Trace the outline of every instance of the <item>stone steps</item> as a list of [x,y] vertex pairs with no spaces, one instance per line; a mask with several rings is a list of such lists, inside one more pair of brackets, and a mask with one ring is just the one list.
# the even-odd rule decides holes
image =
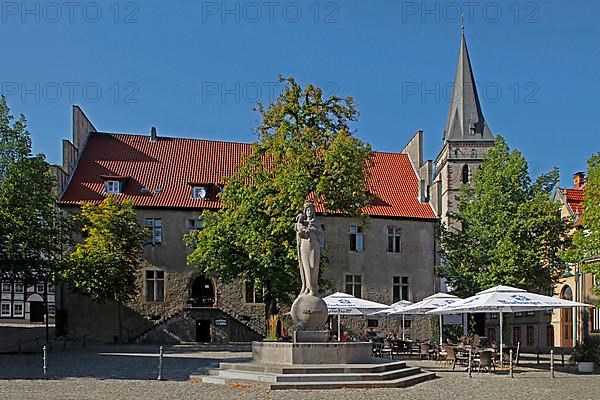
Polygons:
[[348,364],[344,365],[322,364],[309,364],[293,366],[287,365],[264,364],[256,363],[241,363],[221,362],[218,366],[222,369],[232,369],[248,371],[273,373],[282,374],[332,374],[355,373],[379,373],[404,368],[406,368],[406,361],[400,361],[390,362],[384,359],[374,359],[374,363],[366,364]]
[[324,389],[406,387],[436,378],[435,373],[422,371],[419,367],[409,367],[403,362],[385,362],[375,359],[373,364],[330,364],[291,366],[251,363],[220,363],[219,368],[214,368],[204,371],[205,375],[196,374],[190,375],[190,380],[216,384],[254,384],[273,390],[297,389],[308,390]]

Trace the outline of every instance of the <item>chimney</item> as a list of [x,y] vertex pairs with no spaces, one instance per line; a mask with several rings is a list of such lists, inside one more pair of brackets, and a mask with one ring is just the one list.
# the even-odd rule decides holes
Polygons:
[[156,133],[156,127],[153,126],[151,130],[150,128],[150,140],[152,143],[156,142],[156,141],[158,137]]
[[581,172],[576,172],[574,175],[574,188],[577,189],[581,189],[581,188],[585,183],[585,172],[583,172],[579,171]]

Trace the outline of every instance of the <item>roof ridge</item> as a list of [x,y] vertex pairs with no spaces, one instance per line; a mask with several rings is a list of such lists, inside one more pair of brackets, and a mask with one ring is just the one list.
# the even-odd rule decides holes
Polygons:
[[[199,141],[221,143],[226,143],[248,145],[252,145],[253,143],[234,141],[228,140],[199,138],[171,136],[166,136],[162,135],[157,137],[160,139],[169,139],[182,140]],[[99,131],[91,133],[94,135],[124,136],[131,137],[143,137],[147,138],[151,137],[147,134],[143,134],[124,132],[111,132]]]

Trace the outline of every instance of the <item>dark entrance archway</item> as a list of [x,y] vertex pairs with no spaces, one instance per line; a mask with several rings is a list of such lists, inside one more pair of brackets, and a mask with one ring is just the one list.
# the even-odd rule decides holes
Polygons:
[[215,302],[215,292],[214,285],[211,279],[207,278],[203,276],[199,276],[192,281],[191,290],[190,302],[193,307],[211,307]]
[[30,322],[44,322],[45,309],[44,302],[38,301],[33,301],[35,302],[30,302]]

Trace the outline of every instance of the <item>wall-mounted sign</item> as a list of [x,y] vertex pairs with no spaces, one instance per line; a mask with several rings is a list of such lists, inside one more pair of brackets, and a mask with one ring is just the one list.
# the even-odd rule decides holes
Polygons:
[[215,326],[226,326],[228,325],[228,321],[225,319],[216,319],[214,322]]

